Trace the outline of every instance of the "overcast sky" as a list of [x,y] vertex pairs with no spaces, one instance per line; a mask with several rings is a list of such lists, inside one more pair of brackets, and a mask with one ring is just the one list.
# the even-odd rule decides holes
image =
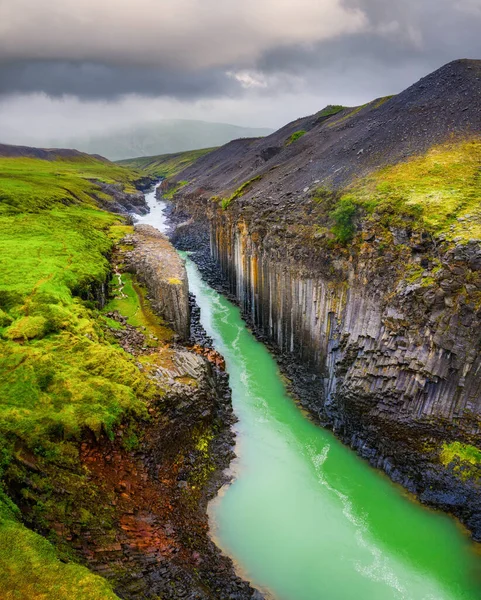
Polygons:
[[163,118],[201,119],[243,125],[277,127],[294,118],[315,112],[329,103],[357,105],[379,96],[398,92],[439,66],[456,58],[481,58],[481,0],[0,0],[0,142],[31,143],[36,140],[99,132]]

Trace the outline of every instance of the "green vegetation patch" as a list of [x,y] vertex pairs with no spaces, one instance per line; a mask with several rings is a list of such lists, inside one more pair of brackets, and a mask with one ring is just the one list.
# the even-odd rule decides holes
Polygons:
[[395,96],[396,95],[390,95],[380,98],[374,106],[374,109],[380,108],[383,105]]
[[[102,312],[106,313],[117,311],[123,316],[127,318],[127,322],[131,325],[146,331],[150,338],[145,342],[149,345],[157,345],[157,339],[167,343],[173,339],[173,332],[153,311],[147,296],[147,290],[130,273],[120,273],[113,276],[111,283],[111,288],[114,296],[104,308]],[[119,328],[119,324],[113,321],[118,326],[113,328]]]
[[307,132],[306,130],[299,130],[295,132],[285,141],[285,146],[289,146],[299,139],[304,136]]
[[261,180],[262,175],[258,175],[242,184],[239,188],[237,188],[233,194],[229,197],[220,199],[221,208],[224,210],[228,208],[231,203],[235,200],[244,195],[245,192],[257,181]]
[[356,183],[349,191],[349,198],[368,214],[380,219],[385,226],[409,226],[427,231],[435,235],[443,234],[448,239],[455,240],[481,239],[481,208],[479,200],[481,196],[481,140],[471,140],[446,144],[431,149],[427,154],[381,170]]
[[[11,484],[31,507],[29,514],[32,526],[42,526],[41,513],[59,511],[59,523],[69,512],[52,492],[55,487],[71,491],[64,495],[75,504],[81,491],[89,490],[78,456],[78,444],[86,432],[98,438],[103,435],[112,438],[121,422],[148,419],[147,405],[158,395],[158,389],[138,367],[133,357],[110,341],[105,321],[98,310],[99,300],[104,296],[111,269],[108,259],[114,244],[130,230],[119,217],[98,209],[96,198],[107,199],[96,182],[114,183],[131,192],[139,173],[92,157],[80,157],[69,160],[44,161],[39,159],[0,158],[0,370],[0,587],[7,598],[116,598],[107,582],[75,564],[62,564],[53,545],[25,527],[19,520],[19,512],[3,491]],[[41,470],[22,467],[24,452],[28,463],[42,461]],[[77,519],[96,519],[83,507],[83,517],[73,508]],[[102,510],[101,503],[96,503],[91,513]]]
[[445,466],[451,466],[459,477],[464,480],[469,478],[471,479],[475,478],[478,479],[481,475],[481,450],[474,446],[455,441],[457,442],[444,443],[440,453],[440,461]]
[[[407,229],[426,232],[434,236],[441,236],[448,241],[463,242],[474,239],[481,240],[481,140],[469,140],[444,144],[432,149],[424,155],[415,157],[399,164],[381,169],[351,185],[344,193],[334,192],[326,188],[319,188],[313,191],[312,199],[317,205],[316,210],[319,222],[316,228],[317,236],[345,246],[355,239],[357,231],[374,226],[381,237],[386,234],[385,242],[389,243],[392,228]],[[407,275],[407,281],[428,287],[434,283],[433,277],[423,277],[424,269],[418,267]]]
[[174,196],[181,188],[186,186],[189,182],[185,180],[177,182],[175,185],[173,185],[167,190],[162,194],[165,199],[172,200]]
[[[39,535],[29,530],[17,520],[6,514],[0,515],[0,588],[4,599],[44,599],[51,598],[57,600],[113,600],[117,598],[108,582],[100,577],[91,573],[87,568],[73,563],[65,564],[59,561],[53,546]],[[0,513],[5,512],[0,505]]]
[[330,117],[331,117],[343,111],[346,107],[341,105],[328,105],[316,115],[318,120],[319,121],[323,121]]
[[440,455],[441,461],[446,466],[452,463],[456,460],[473,465],[481,465],[481,450],[474,446],[457,442],[443,444],[442,450]]
[[331,220],[333,221],[332,232],[339,243],[345,244],[353,239],[356,229],[354,220],[358,212],[358,207],[355,199],[348,195],[344,195],[339,201],[335,209],[329,215]]
[[345,115],[339,119],[328,124],[328,127],[333,127],[337,125],[339,125],[343,123],[357,114],[369,104],[370,103],[366,103],[366,104],[356,107],[352,109]]

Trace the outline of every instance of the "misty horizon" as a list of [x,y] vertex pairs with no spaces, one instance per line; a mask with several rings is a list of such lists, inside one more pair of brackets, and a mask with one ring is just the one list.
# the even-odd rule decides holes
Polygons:
[[0,138],[3,143],[21,144],[102,135],[165,120],[179,119],[223,123],[244,127],[277,129],[290,121],[316,112],[329,104],[359,106],[375,98],[398,93],[442,65],[458,58],[481,58],[481,5],[475,0],[417,2],[410,0],[402,4],[372,0],[303,0],[299,4],[269,1],[220,4],[214,0],[208,2],[164,0],[160,5],[152,0],[141,0],[132,11],[128,4],[119,5],[110,0],[78,2],[51,0],[41,4],[28,0],[4,0],[0,6]]

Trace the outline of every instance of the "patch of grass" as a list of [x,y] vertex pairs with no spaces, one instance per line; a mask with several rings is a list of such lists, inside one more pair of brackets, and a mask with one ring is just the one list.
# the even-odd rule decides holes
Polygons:
[[328,127],[333,127],[337,125],[339,125],[351,118],[357,114],[369,104],[370,103],[366,103],[366,104],[354,108],[344,116],[337,120],[328,124]]
[[377,103],[375,104],[373,108],[375,109],[379,108],[384,104],[394,97],[396,96],[394,95],[389,95],[379,99]]
[[329,105],[324,108],[324,109],[317,113],[316,117],[317,117],[318,121],[323,121],[343,111],[346,107],[341,105]]
[[481,475],[481,450],[474,446],[459,442],[443,443],[439,457],[442,464],[447,467],[451,466],[456,474],[463,480],[472,479],[478,479]]
[[227,209],[232,202],[240,197],[251,187],[253,183],[260,180],[262,176],[259,175],[249,180],[244,183],[238,188],[235,191],[230,197],[221,199],[220,202],[221,207],[223,210]]
[[286,140],[285,145],[286,147],[289,146],[299,139],[304,136],[307,132],[306,130],[299,130],[295,132]]
[[481,450],[474,446],[457,442],[448,443],[443,444],[442,450],[440,456],[441,462],[446,466],[454,462],[456,459],[463,463],[468,463],[472,465],[481,465]]
[[436,235],[442,234],[448,239],[466,241],[470,239],[481,239],[481,209],[479,201],[481,194],[481,140],[470,140],[461,142],[444,144],[432,149],[425,155],[413,158],[397,165],[385,168],[357,182],[349,191],[349,197],[364,209],[366,213],[376,216],[386,226],[407,226],[416,229],[422,229]]
[[172,200],[175,194],[183,187],[188,184],[188,183],[189,182],[184,180],[177,183],[164,192],[162,194],[165,199]]
[[12,516],[0,505],[0,588],[3,599],[19,599],[40,600],[51,598],[58,600],[113,600],[117,598],[108,582],[100,577],[89,572],[87,568],[73,563],[64,564],[58,560],[57,554],[52,544],[37,534],[29,530]]
[[118,311],[122,316],[126,317],[129,324],[135,327],[145,330],[152,336],[165,342],[171,341],[173,337],[173,332],[153,311],[147,298],[147,293],[145,288],[137,282],[135,278],[129,273],[121,273],[122,287],[121,291],[118,286],[118,276],[114,277],[111,282],[116,292],[115,297],[111,299],[104,309],[104,313]]
[[118,161],[118,164],[131,168],[140,169],[150,175],[160,178],[168,178],[176,175],[191,165],[199,159],[217,149],[216,148],[203,149],[178,153],[130,159]]

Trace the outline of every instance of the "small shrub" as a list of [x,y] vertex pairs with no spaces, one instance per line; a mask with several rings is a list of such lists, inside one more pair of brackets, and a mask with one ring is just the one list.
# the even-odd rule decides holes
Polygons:
[[358,207],[354,200],[351,196],[347,195],[342,197],[336,207],[335,210],[330,213],[330,218],[335,222],[332,228],[332,232],[338,242],[345,244],[353,238],[355,231],[355,225],[354,221],[358,208]]

